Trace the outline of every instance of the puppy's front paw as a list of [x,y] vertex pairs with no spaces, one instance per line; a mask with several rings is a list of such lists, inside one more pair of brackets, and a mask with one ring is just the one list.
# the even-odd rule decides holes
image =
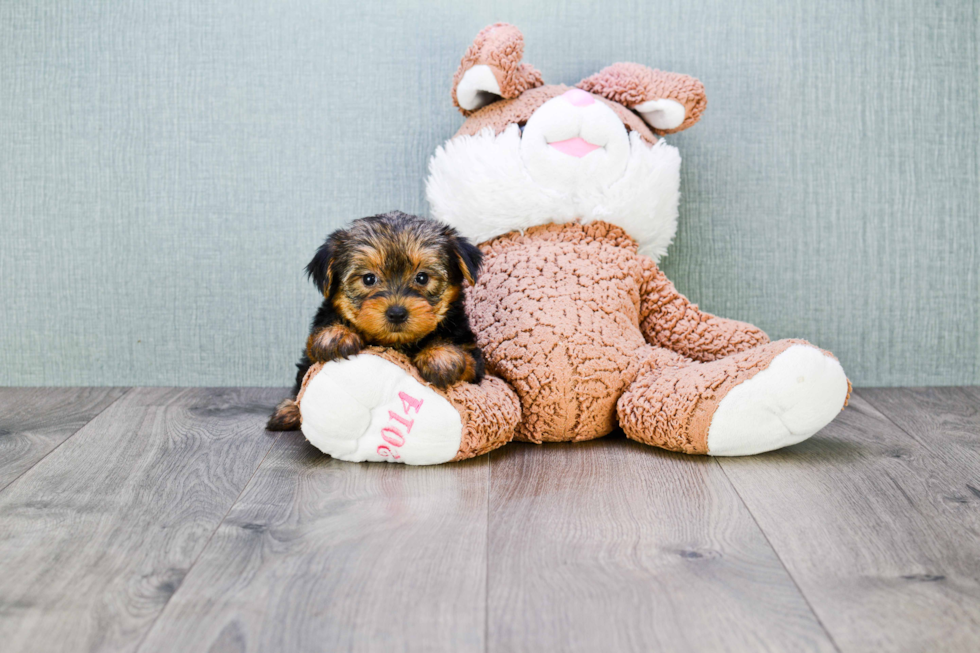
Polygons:
[[466,351],[456,345],[440,343],[431,345],[423,349],[414,357],[413,362],[423,378],[436,387],[443,388],[450,386],[460,381],[472,381],[475,376],[475,371],[473,359]]
[[315,362],[328,362],[340,358],[346,359],[351,356],[358,354],[363,348],[364,344],[363,340],[359,334],[346,326],[338,324],[326,327],[310,335],[307,342],[307,353],[310,359]]

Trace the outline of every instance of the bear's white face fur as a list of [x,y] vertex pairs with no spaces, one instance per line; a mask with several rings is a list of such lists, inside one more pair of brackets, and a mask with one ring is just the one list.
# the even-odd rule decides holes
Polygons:
[[473,136],[457,136],[439,148],[430,160],[426,192],[433,216],[454,227],[477,244],[511,231],[551,223],[606,221],[622,227],[639,242],[640,252],[659,260],[676,233],[680,159],[678,151],[661,140],[652,146],[635,133],[628,133],[622,121],[605,103],[576,88],[553,98],[534,111],[523,130],[513,123],[497,136],[490,127]]
[[544,187],[570,195],[582,190],[589,192],[608,187],[623,177],[630,154],[630,144],[627,132],[620,118],[605,104],[594,99],[592,95],[578,89],[571,90],[546,102],[533,113],[522,132],[521,147],[522,162],[533,180]]

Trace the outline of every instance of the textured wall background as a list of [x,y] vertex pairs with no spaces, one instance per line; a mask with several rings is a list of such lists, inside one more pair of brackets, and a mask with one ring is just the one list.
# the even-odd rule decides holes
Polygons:
[[545,2],[393,2],[135,0],[3,1],[0,11],[0,384],[216,384],[287,385],[318,297],[301,270],[325,234],[352,218],[394,208],[426,212],[422,185],[428,156],[462,121],[450,104],[450,77],[478,29],[499,19],[515,23],[526,33],[526,57],[552,82],[573,83],[614,61],[627,60],[696,75],[708,86],[709,107],[700,125],[670,139],[685,156],[680,234],[662,265],[681,290],[712,312],[755,322],[775,337],[802,336],[836,352],[857,385],[980,383],[980,235],[978,9],[975,2],[760,0]]

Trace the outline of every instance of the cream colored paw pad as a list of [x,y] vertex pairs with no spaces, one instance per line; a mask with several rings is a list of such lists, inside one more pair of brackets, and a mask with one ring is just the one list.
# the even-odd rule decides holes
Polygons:
[[719,456],[751,455],[796,444],[818,432],[838,415],[847,397],[848,385],[845,373],[837,360],[809,345],[793,345],[775,357],[767,368],[734,388],[721,400],[712,419],[708,435],[708,454]]
[[360,354],[349,359],[330,362],[309,382],[300,404],[302,431],[311,444],[335,458],[352,462],[383,461],[417,465],[446,463],[457,455],[460,446],[462,426],[459,414],[449,402],[396,365],[374,355]]

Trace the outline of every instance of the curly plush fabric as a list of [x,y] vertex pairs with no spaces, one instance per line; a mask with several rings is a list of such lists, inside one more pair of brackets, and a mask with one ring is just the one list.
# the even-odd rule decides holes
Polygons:
[[709,426],[720,401],[732,387],[749,379],[766,368],[776,356],[795,344],[804,344],[798,340],[783,340],[707,363],[697,363],[680,356],[668,357],[654,351],[628,390],[618,401],[617,411],[623,431],[632,439],[671,450],[694,454],[708,453],[707,439]]
[[615,401],[640,369],[636,351],[646,345],[638,328],[640,273],[635,245],[622,229],[598,222],[587,225],[549,225],[511,233],[484,244],[484,266],[476,286],[467,296],[467,309],[490,372],[507,380],[521,398],[523,419],[515,437],[534,442],[548,441],[585,440],[605,435],[615,427]]
[[542,85],[543,81],[540,72],[527,63],[521,63],[524,46],[523,36],[517,28],[505,23],[497,23],[481,30],[463,57],[453,79],[453,87],[452,96],[454,105],[467,117],[471,112],[460,106],[456,94],[456,89],[465,72],[476,65],[487,65],[493,73],[503,98],[516,98],[529,89]]
[[[636,243],[621,228],[604,222],[586,224],[547,225],[510,233],[483,244],[484,268],[476,287],[468,294],[467,308],[490,372],[507,380],[521,399],[522,419],[514,437],[531,442],[587,440],[605,435],[620,423],[631,437],[673,450],[706,453],[706,433],[696,434],[704,419],[710,419],[710,397],[721,399],[729,387],[750,378],[795,340],[760,348],[769,338],[755,326],[706,314],[678,293],[650,258],[637,254]],[[665,402],[660,384],[685,390]],[[722,361],[716,365],[697,365],[694,361]]]
[[[431,388],[438,394],[450,402],[460,415],[462,430],[459,452],[453,460],[460,460],[482,455],[513,440],[514,430],[520,419],[520,404],[513,391],[501,379],[488,376],[479,384],[460,383],[446,389]],[[408,357],[394,350],[380,347],[369,347],[363,352],[379,357],[396,365],[420,383],[426,383]],[[312,365],[304,379],[295,402],[300,403],[310,382],[323,369],[323,362]]]
[[768,336],[760,329],[750,324],[716,317],[702,312],[679,293],[651,259],[644,259],[640,262],[643,269],[644,281],[641,288],[640,329],[649,342],[699,361],[711,361],[770,342]]
[[707,102],[703,84],[698,80],[690,76],[651,69],[638,63],[616,63],[581,81],[577,87],[631,108],[649,100],[668,99],[676,101],[685,106],[685,117],[681,125],[673,129],[655,131],[660,134],[674,133],[688,128],[698,121],[706,106]]

